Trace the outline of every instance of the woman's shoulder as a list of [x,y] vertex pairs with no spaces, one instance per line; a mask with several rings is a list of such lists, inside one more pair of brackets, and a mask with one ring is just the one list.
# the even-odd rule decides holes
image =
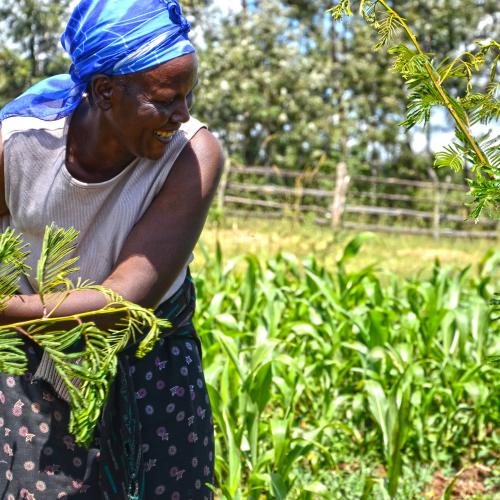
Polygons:
[[213,167],[218,170],[224,162],[224,157],[221,145],[216,137],[208,128],[206,124],[191,115],[189,120],[181,125],[175,139],[171,144],[162,160],[163,164],[166,160],[171,167],[177,163],[184,162],[186,157],[190,157],[190,161],[195,160],[207,168]]
[[221,145],[215,135],[211,132],[206,124],[191,115],[189,120],[181,126],[180,130],[185,134],[192,147],[200,151],[209,151],[216,161],[221,159],[223,155]]
[[[203,124],[197,120],[196,121],[203,126],[198,126],[189,141],[188,145],[178,159],[179,163],[186,162],[192,164],[196,164],[200,166],[202,171],[206,173],[211,172],[212,181],[217,184],[223,169],[225,159],[222,146],[216,136]],[[187,168],[185,164],[183,168]]]

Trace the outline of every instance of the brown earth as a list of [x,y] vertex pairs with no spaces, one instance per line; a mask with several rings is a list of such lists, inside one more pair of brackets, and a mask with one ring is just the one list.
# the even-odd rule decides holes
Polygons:
[[450,497],[455,500],[473,497],[480,498],[485,494],[492,495],[496,493],[500,493],[500,482],[491,489],[487,490],[485,486],[485,480],[493,475],[493,469],[480,464],[465,467],[453,478],[446,477],[439,471],[434,474],[432,482],[426,490],[424,495],[426,499],[434,500],[441,499],[446,490],[453,480],[455,480]]

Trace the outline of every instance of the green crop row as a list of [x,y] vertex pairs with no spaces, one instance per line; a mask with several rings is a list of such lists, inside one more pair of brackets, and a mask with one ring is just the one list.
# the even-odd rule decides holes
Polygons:
[[[312,257],[300,261],[292,255],[283,253],[263,263],[251,254],[224,262],[219,248],[214,257],[205,256],[206,262],[196,277],[198,296],[197,327],[204,345],[204,365],[216,426],[216,472],[219,496],[230,499],[285,498],[350,498],[345,488],[350,480],[351,498],[409,498],[420,493],[402,489],[401,474],[415,473],[419,463],[458,469],[468,463],[494,464],[500,448],[500,324],[491,303],[495,289],[499,290],[500,253],[489,252],[480,263],[479,273],[469,276],[469,269],[451,270],[435,264],[430,279],[394,279],[389,285],[380,283],[373,265],[352,271],[354,260],[367,235],[360,235],[347,244],[334,270],[327,270]],[[368,465],[379,466],[379,476]]]

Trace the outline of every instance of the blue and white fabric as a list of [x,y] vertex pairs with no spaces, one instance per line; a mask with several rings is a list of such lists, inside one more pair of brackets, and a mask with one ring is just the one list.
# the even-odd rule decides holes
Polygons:
[[62,46],[69,55],[72,63],[68,74],[57,75],[41,81],[4,107],[0,112],[0,121],[11,116],[28,116],[48,120],[56,120],[68,115],[78,106],[93,76],[97,74],[120,75],[133,73],[154,67],[170,60],[195,51],[188,37],[190,25],[183,15],[178,0],[81,0],[74,10],[61,39]]

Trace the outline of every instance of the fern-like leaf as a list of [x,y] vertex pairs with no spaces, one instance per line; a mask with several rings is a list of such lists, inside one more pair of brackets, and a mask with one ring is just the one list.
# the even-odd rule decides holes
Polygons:
[[496,99],[487,94],[486,95],[480,94],[474,94],[464,103],[465,107],[471,111],[469,111],[471,118],[471,123],[481,123],[486,125],[494,121],[500,121],[500,102]]
[[462,170],[464,165],[464,152],[455,144],[451,144],[453,145],[446,146],[443,151],[436,153],[435,158],[434,166],[438,168],[451,168],[453,171],[458,172]]
[[473,198],[471,214],[471,218],[475,219],[479,217],[484,210],[493,217],[500,212],[500,180],[488,180],[481,175],[472,180],[468,180],[470,188],[469,195]]
[[388,53],[392,55],[394,59],[392,70],[395,72],[400,74],[405,80],[416,79],[420,75],[426,78],[425,65],[428,61],[427,57],[422,55],[403,44],[399,44],[389,49]]
[[429,121],[432,108],[443,103],[439,94],[432,85],[427,82],[415,82],[409,81],[409,86],[414,88],[408,99],[408,107],[406,120],[401,125],[407,128],[410,128],[420,123],[426,123]]
[[[150,352],[162,332],[171,325],[167,321],[156,317],[153,311],[127,301],[118,294],[101,286],[79,279],[74,283],[70,281],[69,274],[76,271],[76,257],[71,257],[78,232],[73,229],[65,230],[52,227],[46,228],[41,257],[37,267],[37,278],[42,302],[46,294],[61,291],[59,305],[74,291],[93,289],[105,295],[109,304],[101,310],[81,313],[66,317],[51,317],[50,313],[41,318],[5,326],[0,328],[0,371],[21,376],[27,367],[23,336],[30,339],[45,350],[52,361],[58,374],[66,386],[70,401],[70,419],[69,430],[73,433],[78,444],[87,445],[91,442],[96,424],[117,370],[119,353],[129,347],[136,347],[136,356],[141,357]],[[18,277],[28,269],[24,264],[26,255],[22,241],[10,229],[0,235],[0,284],[1,300],[6,300],[16,291]],[[122,317],[114,327],[108,331],[102,330],[93,322],[86,319],[105,316]],[[75,321],[78,325],[69,330],[63,330],[58,326],[69,321]]]
[[70,274],[79,270],[75,265],[79,257],[67,258],[75,250],[78,233],[74,228],[65,229],[57,228],[53,223],[50,227],[46,227],[42,247],[40,258],[38,262],[36,276],[38,284],[38,291],[43,304],[45,304],[45,298],[46,294],[71,287]]
[[340,0],[337,5],[327,10],[327,12],[331,14],[334,20],[337,21],[341,20],[345,16],[351,16],[352,14],[350,0]]
[[500,135],[495,135],[491,138],[491,131],[478,139],[480,146],[485,153],[488,159],[489,165],[488,163],[487,168],[491,169],[491,173],[493,178],[499,179],[500,173]]
[[[392,39],[401,26],[415,51],[401,44],[388,50],[395,57],[393,69],[402,75],[410,92],[408,100],[407,118],[401,125],[410,128],[419,123],[428,123],[433,106],[443,106],[456,124],[455,135],[457,140],[454,144],[437,155],[435,165],[439,167],[447,166],[455,170],[462,168],[466,163],[470,164],[475,175],[475,179],[469,179],[473,201],[472,217],[477,218],[483,209],[488,210],[497,219],[500,208],[500,155],[498,143],[485,143],[475,138],[471,131],[471,124],[480,122],[486,124],[500,119],[500,108],[496,93],[500,85],[495,79],[500,58],[500,43],[494,40],[486,42],[478,42],[475,49],[466,51],[451,60],[447,57],[439,64],[435,64],[430,53],[425,53],[417,38],[406,21],[396,10],[392,2],[380,0],[358,0],[361,14],[368,24],[378,32],[380,38],[376,48],[382,47]],[[473,92],[474,75],[489,63],[489,80],[486,84],[486,92]],[[466,85],[465,95],[458,97],[451,96],[444,85],[451,78],[464,80]]]
[[69,429],[78,444],[89,445],[101,411],[116,373],[118,362],[118,354],[135,343],[138,335],[144,335],[136,351],[136,356],[141,357],[151,351],[164,328],[170,325],[167,321],[157,318],[152,311],[119,298],[119,300],[94,314],[120,314],[124,317],[115,328],[108,331],[101,330],[92,322],[85,322],[68,331],[56,331],[49,321],[45,321],[43,325],[38,324],[27,330],[34,341],[44,349],[54,364],[56,370],[66,386],[70,400],[71,411]]
[[28,271],[29,267],[24,263],[28,254],[26,250],[27,245],[23,243],[20,236],[16,235],[13,229],[9,228],[0,235],[0,310],[4,308],[6,303],[17,291],[20,277]]
[[[69,394],[71,411],[69,429],[74,435],[77,442],[83,445],[89,445],[93,436],[93,432],[109,390],[110,385],[116,373],[117,360],[116,356],[109,356],[106,349],[108,332],[100,330],[93,323],[89,322],[79,325],[70,331],[62,332],[51,332],[36,335],[33,339],[42,346],[53,362],[56,370],[65,384]],[[78,341],[82,342],[81,351],[73,352],[66,352],[68,348],[74,345]],[[57,345],[58,340],[62,341],[64,348]]]
[[7,373],[13,375],[20,375],[24,374],[27,368],[27,358],[24,349],[24,341],[17,331],[6,328],[0,328],[0,372]]
[[394,38],[401,28],[398,18],[393,12],[389,12],[378,22],[377,29],[379,35],[379,39],[373,49],[378,50],[390,43]]

